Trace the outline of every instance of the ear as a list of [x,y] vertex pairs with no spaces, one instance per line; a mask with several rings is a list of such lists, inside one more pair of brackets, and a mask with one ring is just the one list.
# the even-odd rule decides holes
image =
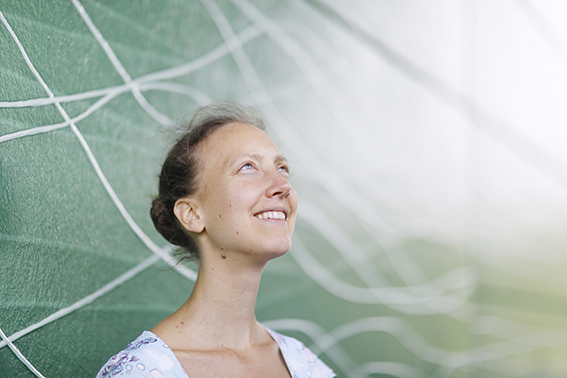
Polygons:
[[181,198],[176,201],[173,211],[175,215],[182,225],[190,232],[199,233],[203,231],[204,225],[199,214],[198,215],[196,204],[192,199],[188,198]]

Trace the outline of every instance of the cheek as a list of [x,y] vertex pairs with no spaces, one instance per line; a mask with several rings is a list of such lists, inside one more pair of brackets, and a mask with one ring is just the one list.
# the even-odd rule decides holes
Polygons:
[[290,192],[289,199],[290,206],[291,206],[293,210],[297,211],[298,205],[298,196],[295,190],[292,187],[292,191]]
[[247,212],[251,211],[258,201],[261,193],[262,192],[252,185],[246,185],[242,184],[240,185],[236,185],[232,187],[226,191],[224,201],[226,205],[227,211],[232,211],[236,212],[239,211],[243,212]]

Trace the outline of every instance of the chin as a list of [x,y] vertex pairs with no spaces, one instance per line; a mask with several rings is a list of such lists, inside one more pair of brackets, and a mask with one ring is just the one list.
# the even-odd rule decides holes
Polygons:
[[285,255],[290,249],[291,247],[291,241],[287,241],[286,243],[279,243],[278,245],[274,245],[273,247],[268,249],[272,259],[275,258]]

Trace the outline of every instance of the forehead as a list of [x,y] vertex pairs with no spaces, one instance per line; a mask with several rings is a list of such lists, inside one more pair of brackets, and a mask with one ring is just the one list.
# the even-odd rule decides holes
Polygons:
[[216,166],[230,164],[232,160],[241,155],[245,155],[252,156],[256,158],[275,158],[280,155],[278,148],[268,134],[256,127],[247,124],[237,123],[233,123],[225,126],[215,131],[203,144],[202,149],[202,153],[206,163],[211,163]]

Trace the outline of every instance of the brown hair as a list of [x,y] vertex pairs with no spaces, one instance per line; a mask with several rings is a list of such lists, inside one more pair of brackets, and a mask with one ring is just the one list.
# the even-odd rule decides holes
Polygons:
[[159,179],[159,193],[152,202],[150,214],[154,224],[159,233],[173,245],[178,246],[174,254],[180,261],[187,260],[198,260],[199,256],[195,243],[178,220],[173,211],[177,199],[194,195],[199,189],[199,173],[202,168],[200,156],[200,149],[204,141],[215,131],[224,126],[234,123],[242,123],[251,125],[265,131],[265,124],[255,109],[235,102],[221,101],[197,109],[188,125],[182,126],[183,134],[177,140],[169,152],[163,164]]

